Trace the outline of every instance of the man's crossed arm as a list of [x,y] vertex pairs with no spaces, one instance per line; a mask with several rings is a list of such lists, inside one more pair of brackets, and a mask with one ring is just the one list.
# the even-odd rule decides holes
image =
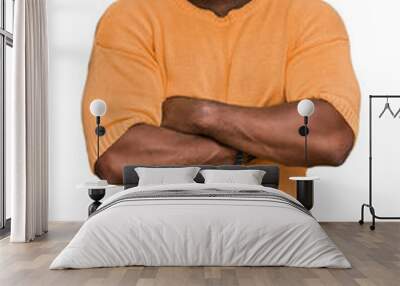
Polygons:
[[106,179],[109,183],[118,184],[122,184],[122,171],[125,166],[130,164],[141,165],[163,165],[180,164],[184,165],[209,164],[229,164],[234,162],[236,151],[229,147],[222,145],[211,139],[201,136],[186,134],[162,127],[158,127],[144,124],[137,124],[128,129],[126,133],[117,140],[99,159],[95,165],[95,172],[101,178]]
[[[304,166],[304,140],[298,133],[298,129],[303,123],[302,119],[297,113],[297,103],[288,103],[273,107],[259,108],[243,107],[210,101],[178,96],[167,99],[163,105],[163,114],[161,127],[152,126],[141,124],[133,126],[101,156],[95,166],[96,173],[102,178],[106,179],[111,183],[118,184],[122,182],[122,170],[125,165],[132,164],[152,164],[156,165],[169,164],[232,164],[238,149],[259,158],[266,158],[279,163],[290,166]],[[315,99],[316,111],[310,121],[309,154],[309,165],[329,165],[336,166],[342,164],[351,150],[354,142],[354,133],[341,115],[327,102]]]

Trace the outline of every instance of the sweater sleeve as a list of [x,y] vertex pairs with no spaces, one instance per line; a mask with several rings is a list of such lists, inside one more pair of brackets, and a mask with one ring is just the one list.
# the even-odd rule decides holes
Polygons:
[[346,29],[340,17],[333,8],[321,1],[311,1],[312,5],[304,10],[298,7],[298,13],[294,12],[293,21],[292,32],[292,46],[289,50],[286,74],[286,98],[289,103],[307,98],[312,99],[321,99],[327,101],[340,113],[356,135],[358,131],[360,102],[360,89],[351,63],[349,41]]
[[126,6],[129,1],[119,1],[110,6],[99,22],[96,33],[94,46],[92,51],[82,105],[82,114],[83,126],[90,166],[93,170],[97,154],[97,138],[95,132],[95,118],[90,114],[89,107],[91,100],[98,98],[104,100],[107,104],[107,113],[102,119],[102,124],[106,129],[106,135],[100,139],[100,156],[133,125],[140,123],[159,125],[161,120],[161,105],[164,95],[164,91],[161,73],[154,55],[151,31],[151,27],[144,19],[131,14],[135,9],[130,9]]

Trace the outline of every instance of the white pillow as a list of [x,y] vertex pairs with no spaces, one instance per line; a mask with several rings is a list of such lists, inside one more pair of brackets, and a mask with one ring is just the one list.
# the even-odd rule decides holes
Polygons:
[[195,183],[194,179],[198,173],[200,169],[199,167],[193,167],[171,168],[167,167],[163,168],[154,168],[139,167],[135,168],[136,173],[137,172],[139,179],[138,185],[141,186],[154,185],[177,184],[191,183]]
[[261,185],[264,176],[266,172],[262,170],[224,170],[208,169],[199,171],[204,178],[206,184],[213,183],[222,183],[256,185]]

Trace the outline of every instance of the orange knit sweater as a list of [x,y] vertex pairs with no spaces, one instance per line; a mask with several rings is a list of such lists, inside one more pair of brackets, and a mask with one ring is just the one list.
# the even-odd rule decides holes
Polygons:
[[[89,103],[96,98],[101,98],[108,103],[108,112],[103,121],[108,133],[101,140],[100,153],[104,152],[132,125],[142,122],[158,126],[161,120],[161,103],[169,96],[182,95],[219,101],[243,106],[266,107],[307,98],[323,99],[331,103],[342,115],[356,134],[358,129],[360,92],[351,63],[348,36],[339,15],[329,6],[320,0],[253,0],[241,8],[230,12],[226,17],[220,18],[210,11],[197,8],[186,0],[120,0],[111,5],[99,22],[92,53],[82,106],[83,122],[90,165],[94,165],[96,153],[95,121],[89,112]],[[294,195],[294,187],[288,180],[289,175],[304,175],[306,169],[281,166],[281,189]],[[259,157],[252,164],[272,163]]]

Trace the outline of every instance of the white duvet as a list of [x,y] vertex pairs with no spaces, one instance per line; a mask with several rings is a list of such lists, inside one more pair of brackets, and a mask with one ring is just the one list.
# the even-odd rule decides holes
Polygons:
[[[51,264],[50,269],[108,267],[135,265],[156,266],[280,266],[350,268],[350,264],[313,217],[290,205],[256,198],[240,198],[187,197],[183,198],[155,198],[119,202],[106,208],[88,219],[68,245]],[[289,196],[275,189],[251,185],[211,184],[181,184],[174,185],[135,187],[118,193],[104,201],[103,206],[133,192],[180,190],[203,191],[210,189],[221,191],[257,190],[272,192],[294,200]]]

